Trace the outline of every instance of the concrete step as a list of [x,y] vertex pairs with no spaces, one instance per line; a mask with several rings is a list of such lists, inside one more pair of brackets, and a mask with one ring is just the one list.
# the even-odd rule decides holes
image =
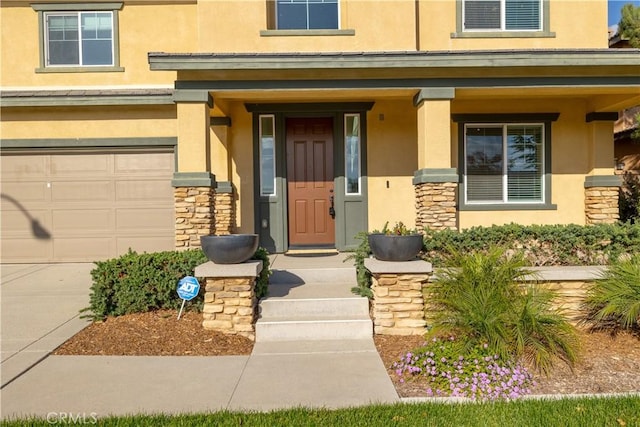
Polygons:
[[256,342],[290,341],[301,340],[331,340],[364,339],[371,338],[373,331],[372,323],[369,317],[357,316],[341,316],[337,317],[317,316],[309,316],[307,317],[300,317],[294,320],[286,317],[272,317],[268,319],[259,319],[256,324]]
[[274,269],[270,278],[270,284],[292,285],[334,283],[356,283],[356,272],[355,267],[346,266],[342,268],[289,268],[285,270]]
[[273,317],[287,318],[293,320],[310,316],[319,316],[334,317],[345,316],[349,317],[354,316],[359,316],[368,317],[369,313],[369,303],[367,298],[357,297],[337,298],[321,298],[305,299],[283,298],[267,298],[261,301],[259,308],[260,318],[265,319],[269,319]]
[[328,340],[306,340],[284,341],[258,342],[254,344],[252,355],[290,355],[307,354],[330,353],[378,353],[371,336],[365,339],[350,339],[340,340],[336,339]]

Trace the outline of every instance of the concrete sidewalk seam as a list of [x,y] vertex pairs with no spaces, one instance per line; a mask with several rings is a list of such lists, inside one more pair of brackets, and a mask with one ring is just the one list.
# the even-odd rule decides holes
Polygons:
[[245,374],[246,369],[250,359],[251,359],[251,355],[249,355],[246,359],[244,363],[241,371],[239,376],[238,376],[235,384],[232,391],[229,396],[229,398],[226,405],[225,404],[225,409],[229,410],[231,407],[231,403],[237,391],[239,385],[242,379]]

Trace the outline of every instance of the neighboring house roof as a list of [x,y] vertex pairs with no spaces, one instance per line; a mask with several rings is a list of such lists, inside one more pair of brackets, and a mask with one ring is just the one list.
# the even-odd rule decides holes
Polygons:
[[635,117],[640,113],[640,105],[632,108],[627,109],[620,113],[619,119],[614,123],[614,132],[616,135],[616,139],[624,137],[622,134],[626,134],[627,138],[639,125]]

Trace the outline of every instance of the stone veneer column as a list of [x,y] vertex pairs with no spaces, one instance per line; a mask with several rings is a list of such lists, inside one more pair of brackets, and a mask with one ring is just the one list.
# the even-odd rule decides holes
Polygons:
[[387,262],[370,258],[365,260],[365,267],[371,272],[373,281],[372,288],[373,295],[372,306],[374,329],[374,334],[385,335],[421,335],[425,333],[425,304],[422,290],[432,273],[432,267],[430,263],[421,260],[402,262]]
[[215,189],[207,187],[177,187],[174,189],[175,209],[175,245],[177,249],[184,249],[201,246],[199,237],[214,234],[215,227]]
[[235,222],[235,202],[232,185],[228,182],[217,182],[216,187],[214,206],[215,224],[215,235],[226,235],[232,233]]
[[585,221],[587,225],[603,223],[611,224],[616,223],[619,219],[619,196],[621,181],[620,177],[615,175],[607,176],[588,176],[585,181]]
[[415,172],[413,181],[415,190],[416,226],[419,230],[431,229],[435,230],[452,229],[458,229],[458,223],[457,200],[458,178],[456,169],[423,169]]
[[213,330],[229,334],[237,334],[255,340],[255,323],[257,316],[257,300],[255,292],[255,282],[263,267],[262,261],[252,260],[239,264],[222,265],[209,262],[196,267],[194,274],[198,277],[205,277],[205,291],[203,313],[203,327],[208,330]]

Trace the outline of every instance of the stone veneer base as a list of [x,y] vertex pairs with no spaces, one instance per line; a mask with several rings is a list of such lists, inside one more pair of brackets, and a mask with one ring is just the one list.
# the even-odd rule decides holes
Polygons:
[[257,298],[255,292],[255,282],[263,267],[262,261],[251,260],[240,264],[229,264],[223,265],[210,262],[196,266],[194,274],[198,277],[205,277],[205,290],[203,312],[203,327],[208,330],[213,330],[229,334],[235,334],[247,337],[255,341],[255,325],[257,314]]
[[432,273],[432,267],[430,263],[420,260],[401,262],[387,262],[370,258],[365,260],[365,267],[371,272],[373,281],[372,288],[373,295],[372,308],[374,328],[374,334],[385,335],[424,335],[426,323],[424,315],[425,304],[422,290]]

